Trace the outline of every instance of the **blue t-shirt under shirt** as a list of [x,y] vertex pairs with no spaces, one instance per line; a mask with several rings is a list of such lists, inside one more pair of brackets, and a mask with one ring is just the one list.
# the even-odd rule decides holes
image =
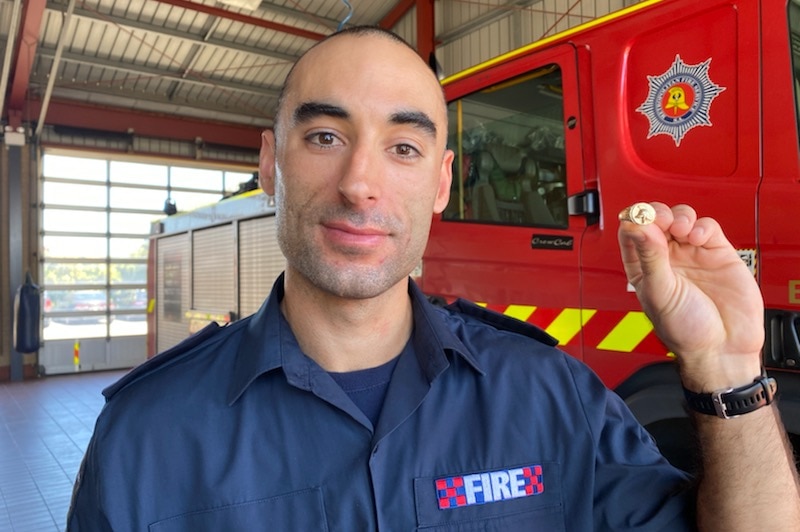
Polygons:
[[[369,419],[374,427],[377,423],[391,378],[393,372],[399,358],[399,355],[388,362],[377,367],[341,373],[329,372],[334,381],[338,384],[353,402]],[[410,349],[410,342],[404,347],[404,351]]]

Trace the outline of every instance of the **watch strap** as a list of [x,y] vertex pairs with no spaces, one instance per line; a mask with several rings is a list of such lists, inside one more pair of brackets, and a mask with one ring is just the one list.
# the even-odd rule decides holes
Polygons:
[[726,419],[748,413],[758,409],[773,402],[777,391],[777,383],[774,378],[764,375],[757,378],[750,384],[737,388],[731,388],[718,390],[711,393],[696,393],[684,388],[684,394],[688,407],[697,412]]

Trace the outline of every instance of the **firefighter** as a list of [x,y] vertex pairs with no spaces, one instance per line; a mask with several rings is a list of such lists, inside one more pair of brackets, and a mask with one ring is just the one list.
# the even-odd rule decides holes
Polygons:
[[797,480],[789,447],[774,404],[774,383],[761,377],[762,309],[757,285],[714,220],[700,217],[689,207],[654,204],[622,219],[618,233],[626,272],[662,338],[677,355],[690,406],[702,411],[731,397],[755,394],[748,413],[724,420],[740,407],[695,414],[704,459],[702,476],[695,480],[670,465],[621,401],[586,366],[555,348],[556,341],[535,327],[462,302],[445,309],[432,306],[409,278],[425,247],[432,213],[440,213],[448,202],[453,152],[446,149],[446,108],[439,83],[411,47],[383,29],[358,27],[340,32],[313,47],[292,69],[280,99],[274,129],[263,133],[260,173],[262,187],[276,198],[278,237],[288,265],[258,313],[221,329],[213,324],[180,345],[150,360],[104,392],[108,402],[98,420],[79,475],[68,520],[68,530],[332,530],[640,530],[784,530],[800,521]]

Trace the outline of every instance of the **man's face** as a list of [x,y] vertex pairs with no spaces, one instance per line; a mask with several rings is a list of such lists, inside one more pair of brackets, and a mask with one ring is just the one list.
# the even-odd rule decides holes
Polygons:
[[[295,68],[280,114],[277,140],[266,132],[262,149],[262,187],[276,196],[278,237],[290,271],[299,273],[314,286],[336,296],[357,299],[375,297],[404,279],[420,260],[426,244],[432,214],[442,212],[448,201],[453,153],[445,150],[446,110],[437,80],[413,51],[382,36],[364,35],[335,37],[309,52]],[[274,180],[270,177],[274,160]]]

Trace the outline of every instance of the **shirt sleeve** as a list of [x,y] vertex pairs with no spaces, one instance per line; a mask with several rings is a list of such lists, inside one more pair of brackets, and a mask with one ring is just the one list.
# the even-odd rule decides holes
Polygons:
[[97,489],[99,478],[99,472],[96,465],[95,436],[93,436],[88,446],[75,481],[70,507],[67,516],[66,532],[75,532],[88,531],[95,532],[112,532],[112,528],[100,506],[100,495]]
[[594,495],[593,512],[596,530],[651,532],[660,531],[679,532],[696,530],[692,481],[689,475],[673,466],[662,456],[650,434],[642,427],[619,396],[607,389],[595,374],[578,361],[567,357],[583,407],[595,441],[596,454],[593,491]]

